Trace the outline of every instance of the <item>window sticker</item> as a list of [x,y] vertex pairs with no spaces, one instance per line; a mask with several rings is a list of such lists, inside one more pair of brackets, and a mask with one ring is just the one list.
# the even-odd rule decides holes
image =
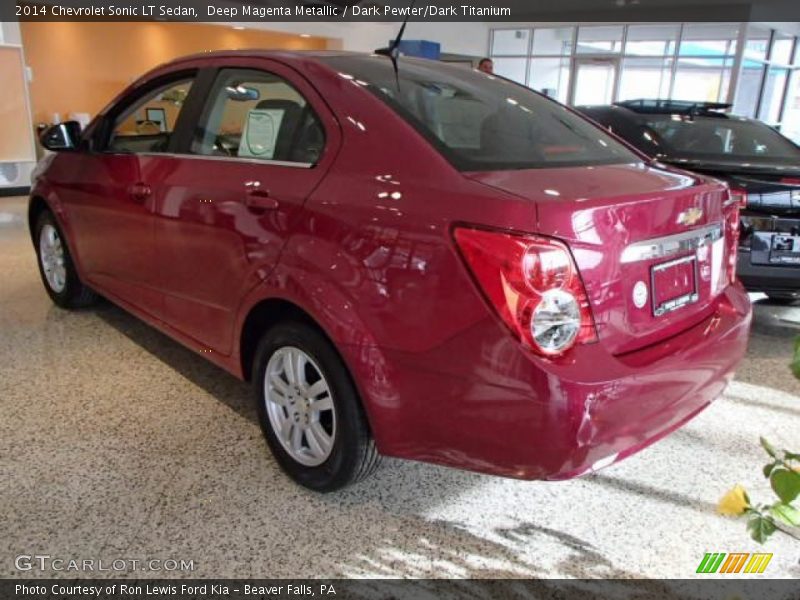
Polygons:
[[285,111],[280,109],[253,109],[248,112],[244,130],[240,142],[238,156],[266,159],[273,159],[277,138]]

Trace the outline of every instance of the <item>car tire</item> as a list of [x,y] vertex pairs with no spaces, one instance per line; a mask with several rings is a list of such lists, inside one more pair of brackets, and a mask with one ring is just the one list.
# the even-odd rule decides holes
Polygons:
[[380,459],[358,393],[346,367],[334,346],[320,331],[305,323],[292,321],[279,324],[268,330],[260,341],[255,355],[252,373],[259,420],[268,445],[283,471],[302,486],[318,492],[331,492],[365,479],[377,469]]
[[72,309],[90,306],[97,300],[97,295],[80,280],[72,258],[64,235],[52,212],[46,210],[39,215],[34,228],[34,243],[40,275],[46,291],[54,303],[60,307],[67,309]]

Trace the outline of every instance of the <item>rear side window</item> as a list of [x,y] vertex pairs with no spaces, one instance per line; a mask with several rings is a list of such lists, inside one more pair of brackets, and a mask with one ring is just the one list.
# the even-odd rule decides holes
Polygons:
[[800,148],[776,131],[761,123],[745,120],[740,120],[736,117],[675,117],[667,115],[650,119],[645,125],[656,133],[667,148],[669,154],[688,157],[719,156],[743,160],[759,158],[800,161]]
[[489,170],[542,168],[636,162],[641,159],[600,129],[561,105],[512,82],[460,67],[416,59],[400,59],[397,80],[389,59],[379,56],[352,57],[327,57],[322,60],[338,71],[340,76],[364,86],[408,121],[460,170]]
[[607,108],[587,107],[577,107],[580,112],[600,124],[614,134],[624,139],[649,156],[655,156],[662,153],[663,149],[658,143],[652,132],[645,128],[636,120],[626,115],[624,109],[618,109],[614,107]]
[[226,69],[221,72],[213,87],[191,145],[191,153],[200,155],[243,158],[311,164],[318,162],[324,147],[324,131],[318,118],[304,97],[287,81],[271,73],[242,69]]
[[136,101],[115,119],[107,147],[110,152],[152,153],[168,152],[171,137],[192,85],[192,79],[188,78],[159,87]]

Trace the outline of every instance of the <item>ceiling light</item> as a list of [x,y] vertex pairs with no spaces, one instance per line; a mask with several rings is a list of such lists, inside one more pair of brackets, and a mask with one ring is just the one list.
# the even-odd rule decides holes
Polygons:
[[310,38],[311,36],[310,34],[304,33],[299,35],[301,36],[299,37],[304,38]]

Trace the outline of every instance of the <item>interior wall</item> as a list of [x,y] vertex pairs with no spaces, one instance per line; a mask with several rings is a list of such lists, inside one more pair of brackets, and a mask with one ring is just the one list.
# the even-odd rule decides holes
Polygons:
[[26,22],[20,24],[26,61],[32,72],[30,87],[33,118],[35,122],[51,122],[55,112],[64,120],[70,112],[96,114],[118,93],[147,70],[176,57],[211,50],[246,48],[327,49],[329,40],[321,36],[301,37],[296,34],[249,29],[243,30],[204,24],[145,22]]
[[29,161],[34,159],[35,155],[29,123],[28,109],[26,103],[25,76],[20,48],[12,46],[0,46],[0,107],[0,121],[3,135],[0,135],[0,161]]
[[11,44],[21,44],[19,25],[17,22],[0,22],[0,43]]
[[22,56],[20,31],[18,22],[0,22],[0,43],[7,46],[0,46],[0,131],[3,135],[0,141],[0,196],[4,190],[28,187],[30,180],[30,175],[35,165],[35,150],[32,135],[33,129],[28,108],[28,94],[26,76]]
[[[371,52],[378,48],[385,47],[397,34],[401,24],[397,22],[287,22],[266,23],[252,22],[242,22],[237,24],[251,28],[269,28],[270,30],[325,37],[329,39],[329,49],[338,49],[357,52]],[[483,56],[487,54],[490,22],[450,22],[446,23],[409,21],[404,36],[406,40],[425,40],[441,43],[441,52],[477,56]],[[227,23],[217,23],[221,26],[231,26]]]
[[427,22],[409,22],[404,38],[409,39],[417,39],[433,41],[441,44],[441,51],[446,53],[461,54],[479,57],[488,56],[489,32],[492,23],[486,22],[457,22],[449,23]]
[[312,21],[307,22],[278,21],[274,22],[248,22],[232,23],[212,22],[208,24],[228,28],[232,25],[238,25],[256,30],[266,30],[303,35],[308,35],[327,38],[329,42],[328,49],[361,52],[371,52],[375,49],[386,46],[389,40],[396,36],[398,24],[389,22],[356,22]]

